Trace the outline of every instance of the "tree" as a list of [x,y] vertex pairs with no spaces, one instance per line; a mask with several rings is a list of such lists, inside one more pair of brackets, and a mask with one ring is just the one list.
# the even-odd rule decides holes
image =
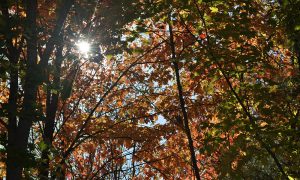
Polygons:
[[[91,179],[99,178],[114,179],[145,179],[149,178],[208,179],[223,178],[227,179],[246,178],[297,178],[299,174],[299,132],[299,68],[297,44],[298,31],[297,6],[298,1],[248,1],[244,0],[228,1],[164,1],[160,0],[148,1],[75,1],[70,0],[57,2],[39,1],[22,3],[7,1],[1,4],[0,32],[1,48],[0,121],[2,150],[0,158],[6,161],[7,179],[31,178],[48,179],[63,179],[68,178]],[[80,41],[90,42],[91,47],[89,52],[79,52],[77,46]]]

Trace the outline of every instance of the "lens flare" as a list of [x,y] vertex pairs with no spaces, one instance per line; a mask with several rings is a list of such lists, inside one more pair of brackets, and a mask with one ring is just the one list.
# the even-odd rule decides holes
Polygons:
[[88,42],[84,41],[79,41],[81,42],[77,43],[78,51],[79,49],[80,53],[86,54],[87,53],[90,51],[90,44]]

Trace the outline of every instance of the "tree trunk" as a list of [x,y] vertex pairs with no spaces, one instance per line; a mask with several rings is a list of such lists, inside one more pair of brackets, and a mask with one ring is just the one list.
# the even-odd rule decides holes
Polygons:
[[178,63],[176,59],[175,45],[174,42],[173,32],[171,23],[169,23],[170,35],[170,43],[172,56],[173,64],[177,86],[178,92],[178,96],[180,103],[180,107],[183,115],[183,119],[184,129],[186,135],[188,139],[188,143],[191,159],[192,166],[197,180],[200,180],[200,174],[195,153],[195,150],[193,145],[193,141],[191,133],[189,126],[188,115],[186,110],[185,103],[183,95],[183,90],[180,79],[179,68]]
[[[33,121],[37,121],[36,107],[37,109],[36,102],[38,86],[44,79],[39,77],[43,77],[48,65],[48,61],[56,43],[55,39],[59,36],[69,10],[74,2],[74,0],[68,0],[64,1],[60,9],[54,30],[46,46],[46,48],[39,64],[37,64],[37,26],[36,22],[37,18],[37,11],[38,5],[36,0],[28,1],[25,1],[26,13],[26,24],[24,28],[25,29],[27,49],[26,70],[24,85],[24,96],[22,104],[22,109],[18,119],[17,116],[17,103],[18,81],[18,70],[13,67],[17,67],[18,57],[11,59],[17,59],[12,62],[12,66],[10,74],[10,86],[9,109],[8,134],[7,157],[7,179],[17,180],[22,178],[22,172],[28,156],[27,151],[28,140],[30,131]],[[46,132],[44,136],[48,144],[52,144],[52,137],[54,129],[54,121],[56,109],[57,109],[58,95],[51,95],[51,105],[47,113]],[[7,17],[7,21],[9,25],[8,4],[6,0],[1,6],[3,15]],[[6,41],[11,43],[7,44],[8,54],[12,57],[16,55],[18,50],[12,51],[12,41]],[[49,152],[42,154],[42,156],[48,158]],[[59,82],[59,76],[57,76],[55,80]],[[7,32],[11,32],[9,26]],[[50,165],[46,165],[47,170]]]
[[22,173],[14,173],[16,172],[20,172],[21,170],[17,168],[19,164],[15,161],[18,157],[15,156],[19,153],[17,153],[16,141],[17,125],[16,127],[17,101],[18,81],[18,72],[16,63],[17,59],[16,59],[12,61],[11,60],[12,64],[10,75],[10,92],[8,110],[8,135],[7,156],[7,179],[18,179],[22,178],[18,176]]
[[18,78],[18,74],[17,63],[18,59],[17,56],[15,60],[15,58],[11,60],[12,65],[10,68],[11,72],[10,73],[10,92],[8,110],[8,135],[7,156],[7,179],[19,179],[20,177],[16,176],[22,174],[20,173],[14,173],[16,172],[20,172],[21,170],[17,168],[18,164],[15,160],[19,158],[19,157],[15,156],[18,154],[17,151],[16,143],[17,124],[16,125],[17,120],[16,116],[17,112],[17,104]]
[[[42,152],[42,162],[40,167],[39,168],[39,173],[40,171],[39,178],[42,179],[48,179],[49,171],[49,165],[50,159],[49,157],[53,139],[53,135],[55,127],[55,120],[58,104],[59,93],[58,91],[60,87],[60,78],[61,70],[62,58],[63,58],[62,54],[62,50],[63,50],[62,46],[59,46],[56,50],[56,57],[54,66],[55,66],[53,83],[52,84],[48,83],[47,97],[46,118],[44,132],[43,136],[43,140],[46,145],[46,147]],[[50,87],[56,90],[52,93]]]
[[[27,44],[27,66],[25,82],[24,93],[24,100],[23,107],[19,121],[18,128],[16,123],[16,119],[10,119],[14,123],[10,123],[9,127],[8,140],[9,141],[7,149],[7,179],[17,180],[22,178],[22,170],[26,161],[26,155],[27,145],[30,129],[33,119],[35,116],[35,107],[37,87],[35,69],[36,69],[37,55],[37,44],[36,27],[37,5],[37,0],[32,1],[26,1],[27,9],[26,8],[27,20],[27,25],[26,32],[28,33]],[[14,82],[14,87],[19,85]]]
[[[45,123],[45,127],[43,136],[43,140],[47,147],[42,151],[42,162],[39,168],[39,179],[48,179],[49,173],[49,165],[50,161],[49,157],[50,153],[50,149],[52,145],[54,129],[55,129],[55,118],[57,110],[58,105],[58,101],[59,95],[58,90],[60,86],[60,78],[61,66],[63,57],[62,53],[63,47],[61,44],[57,45],[56,53],[55,68],[53,86],[57,92],[53,93],[48,88],[47,96],[46,119]],[[66,0],[62,5],[59,10],[58,17],[56,21],[56,26],[51,37],[47,43],[47,47],[42,57],[41,62],[41,66],[47,66],[50,56],[54,48],[54,46],[58,38],[60,44],[63,40],[58,37],[62,38],[61,31],[70,9],[74,3],[74,0]],[[65,174],[61,170],[60,173]],[[64,175],[63,176],[64,179]]]

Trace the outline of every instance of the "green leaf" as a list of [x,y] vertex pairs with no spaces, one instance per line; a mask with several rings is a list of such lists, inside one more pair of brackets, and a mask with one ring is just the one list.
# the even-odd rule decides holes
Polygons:
[[278,86],[276,85],[272,85],[274,86],[270,86],[269,93],[276,92],[278,88]]
[[47,144],[46,144],[42,141],[41,141],[38,146],[39,146],[40,150],[43,151],[47,148]]
[[298,26],[295,26],[294,30],[297,31],[299,31],[300,29],[300,25],[296,25]]

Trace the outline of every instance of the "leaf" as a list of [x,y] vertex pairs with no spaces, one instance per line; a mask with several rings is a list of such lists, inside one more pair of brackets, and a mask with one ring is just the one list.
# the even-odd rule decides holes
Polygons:
[[206,34],[204,33],[200,34],[199,36],[202,40],[206,38]]
[[216,13],[220,10],[216,7],[210,7],[211,12],[214,13]]
[[300,25],[296,25],[298,26],[295,26],[294,30],[297,31],[299,31],[300,29]]
[[41,141],[38,145],[41,151],[42,151],[46,150],[47,146],[48,145],[43,142],[45,141]]

